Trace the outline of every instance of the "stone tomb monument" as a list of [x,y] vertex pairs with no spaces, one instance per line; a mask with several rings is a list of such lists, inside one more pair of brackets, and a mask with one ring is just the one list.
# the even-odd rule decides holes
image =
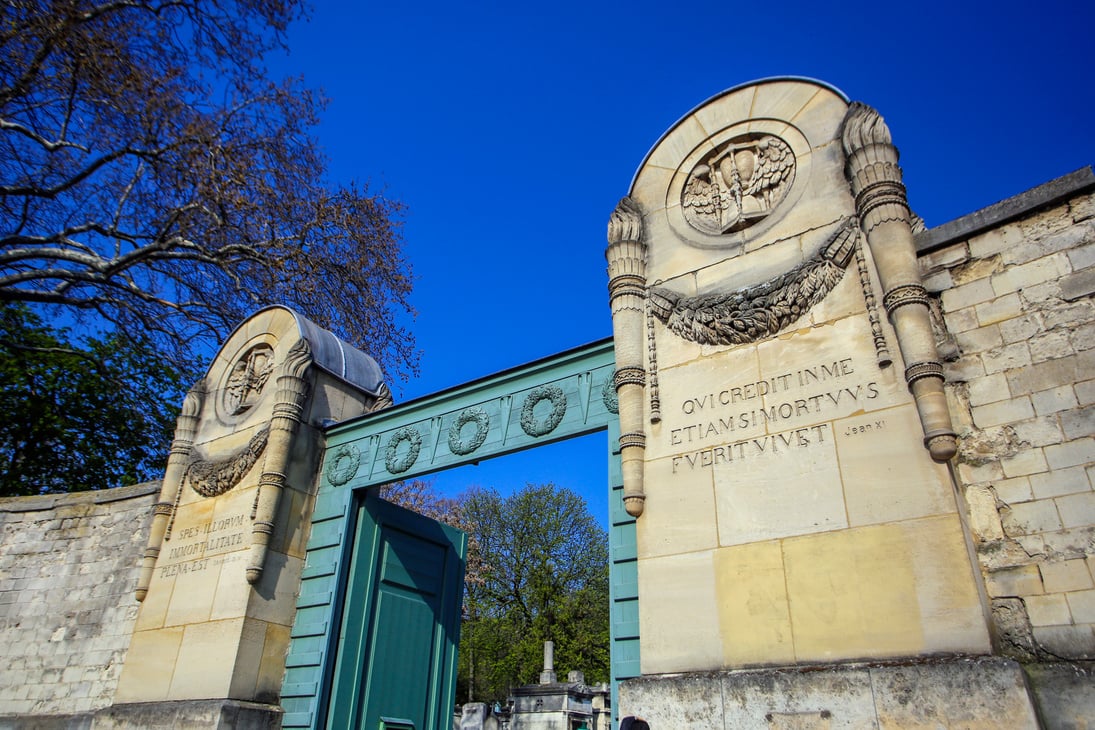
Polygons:
[[204,378],[187,394],[178,423],[139,578],[137,597],[142,603],[110,717],[119,726],[142,726],[143,718],[161,723],[174,716],[178,726],[204,727],[280,725],[278,703],[314,496],[313,488],[323,444],[320,426],[326,421],[350,418],[392,403],[376,362],[287,308],[274,306],[252,316],[229,337]]
[[734,89],[701,105],[665,134],[650,152],[609,222],[607,258],[615,340],[625,506],[637,519],[641,677],[621,683],[620,716],[642,716],[654,728],[678,727],[683,719],[708,727],[1036,726],[1018,665],[992,657],[985,600],[947,466],[956,449],[933,332],[931,304],[918,275],[908,203],[889,130],[877,112],[816,81],[776,79]]

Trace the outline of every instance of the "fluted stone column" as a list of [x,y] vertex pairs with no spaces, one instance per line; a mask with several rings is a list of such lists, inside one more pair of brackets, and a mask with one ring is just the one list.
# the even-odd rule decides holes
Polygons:
[[846,172],[855,200],[857,214],[876,263],[883,292],[883,304],[895,329],[906,367],[905,378],[915,400],[924,433],[924,441],[933,459],[943,463],[955,455],[957,446],[944,391],[943,369],[939,359],[931,326],[928,296],[920,278],[911,226],[911,216],[898,162],[898,153],[884,120],[873,108],[857,102],[851,105],[844,122],[842,138],[846,159]]
[[287,469],[294,437],[301,422],[304,404],[307,397],[307,384],[303,376],[312,361],[311,351],[306,340],[301,339],[294,345],[280,369],[276,383],[277,387],[263,472],[260,478],[253,519],[250,555],[246,576],[249,583],[254,584],[262,577],[270,539],[274,531],[281,494],[285,486]]
[[643,425],[643,405],[646,376],[643,361],[645,324],[646,264],[646,246],[642,241],[642,215],[638,205],[630,198],[624,197],[618,205],[609,220],[606,256],[608,266],[610,307],[612,312],[616,363],[615,385],[619,403],[621,464],[624,486],[624,503],[627,513],[636,517],[642,514],[645,498],[643,482],[645,443],[645,433]]
[[189,461],[199,420],[199,416],[204,396],[204,381],[199,381],[187,394],[176,423],[176,428],[167,463],[161,489],[159,501],[153,506],[153,518],[147,546],[142,558],[136,591],[136,599],[141,602],[145,599],[165,536],[172,517]]

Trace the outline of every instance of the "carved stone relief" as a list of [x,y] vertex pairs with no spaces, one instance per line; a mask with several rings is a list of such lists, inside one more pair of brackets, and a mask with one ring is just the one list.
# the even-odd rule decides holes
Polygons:
[[732,138],[704,157],[690,172],[681,195],[681,203],[685,220],[698,231],[716,235],[740,231],[763,219],[782,201],[794,180],[796,166],[794,153],[785,141],[775,135],[750,133]]
[[815,255],[792,270],[752,287],[688,297],[663,287],[652,287],[649,292],[651,313],[671,331],[684,339],[701,344],[720,345],[735,345],[753,342],[774,335],[797,320],[829,293],[841,279],[853,255],[858,237],[858,229],[854,220],[846,219]]
[[266,446],[270,430],[268,425],[257,432],[250,440],[246,447],[224,458],[207,460],[199,458],[191,462],[187,469],[186,478],[194,491],[205,497],[211,497],[223,494],[235,487],[254,465]]
[[259,399],[274,367],[274,350],[269,344],[261,343],[246,350],[237,360],[231,369],[223,392],[221,405],[224,413],[230,416],[237,416],[249,410]]

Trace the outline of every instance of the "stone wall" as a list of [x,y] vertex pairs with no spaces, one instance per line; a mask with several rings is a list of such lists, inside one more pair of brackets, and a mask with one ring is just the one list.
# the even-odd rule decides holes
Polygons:
[[1095,660],[1095,430],[1095,180],[1088,168],[919,236],[921,269],[929,289],[937,295],[947,332],[940,334],[950,358],[946,372],[952,411],[958,423],[962,443],[956,462],[958,484],[968,503],[968,517],[993,616],[998,652],[1026,663]]
[[0,644],[3,648],[3,660],[0,664],[0,727],[8,727],[16,715],[26,722],[31,718],[86,715],[111,704],[139,606],[134,596],[139,559],[146,543],[151,507],[159,492],[159,481],[124,488],[62,495],[0,499]]

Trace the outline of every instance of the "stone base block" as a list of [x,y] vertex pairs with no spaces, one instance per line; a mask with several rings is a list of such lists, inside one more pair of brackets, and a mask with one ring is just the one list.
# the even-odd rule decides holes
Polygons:
[[1023,672],[1018,664],[1007,659],[983,657],[919,660],[902,663],[855,664],[649,676],[622,681],[619,692],[620,718],[631,715],[645,719],[653,730],[667,730],[684,726],[728,729],[887,728],[899,729],[934,728],[1036,729],[1040,727]]
[[1076,663],[1032,664],[1024,667],[1036,699],[1044,727],[1048,730],[1081,730],[1095,727],[1095,662]]
[[230,700],[187,700],[181,701],[121,704],[99,711],[90,727],[94,730],[109,730],[132,729],[152,730],[182,728],[205,728],[223,730],[277,730],[281,728],[282,710],[279,706]]

